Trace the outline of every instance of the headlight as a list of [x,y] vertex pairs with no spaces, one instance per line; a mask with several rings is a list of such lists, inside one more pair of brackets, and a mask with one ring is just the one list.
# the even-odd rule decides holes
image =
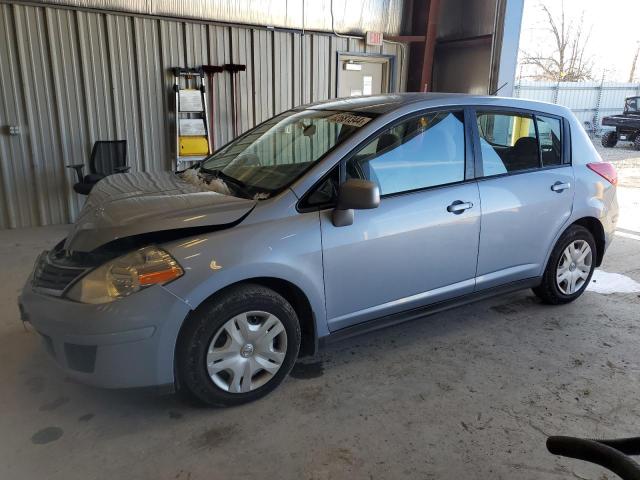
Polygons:
[[179,264],[165,251],[155,246],[148,246],[129,253],[108,262],[87,274],[71,287],[66,296],[70,299],[78,302],[96,304],[107,303],[139,291],[154,284],[164,284],[183,275],[183,271]]

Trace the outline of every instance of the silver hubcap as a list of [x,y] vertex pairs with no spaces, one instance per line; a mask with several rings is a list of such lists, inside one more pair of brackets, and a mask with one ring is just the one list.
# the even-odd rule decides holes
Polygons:
[[283,324],[275,315],[261,311],[249,311],[233,317],[222,326],[214,336],[209,346],[206,360],[208,372],[212,380],[219,388],[232,393],[243,393],[251,391],[260,387],[269,381],[279,370],[285,358],[287,347],[287,335]]
[[570,295],[581,289],[590,274],[592,266],[592,252],[588,243],[583,240],[576,240],[567,246],[560,259],[557,268],[556,279],[559,290],[566,295]]

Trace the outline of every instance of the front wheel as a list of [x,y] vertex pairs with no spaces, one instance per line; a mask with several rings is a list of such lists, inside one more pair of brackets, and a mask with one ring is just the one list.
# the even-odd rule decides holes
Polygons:
[[638,133],[635,138],[633,144],[635,150],[640,150],[640,133]]
[[195,311],[187,321],[178,341],[176,356],[176,365],[179,387],[196,400],[214,406],[233,406],[259,399],[275,389],[284,379],[295,363],[299,350],[301,338],[300,326],[294,309],[284,298],[274,291],[259,285],[240,285],[214,297]]
[[602,146],[608,148],[612,148],[616,146],[618,138],[617,133],[616,131],[607,131],[602,135],[601,142]]
[[565,231],[556,244],[553,250],[544,273],[541,285],[533,289],[534,293],[546,303],[554,305],[568,303],[576,299],[583,293],[591,279],[595,267],[596,255],[596,248],[593,236],[585,227],[574,225]]

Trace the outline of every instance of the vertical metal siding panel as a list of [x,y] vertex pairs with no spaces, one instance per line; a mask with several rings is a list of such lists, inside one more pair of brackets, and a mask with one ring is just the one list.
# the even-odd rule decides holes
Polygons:
[[47,191],[41,193],[47,205],[48,214],[44,224],[57,224],[66,222],[69,218],[69,209],[65,198],[70,193],[67,187],[64,158],[61,146],[61,141],[59,127],[56,116],[55,107],[57,100],[53,83],[50,50],[51,45],[44,8],[28,8],[33,17],[34,36],[37,40],[37,48],[34,52],[33,58],[40,64],[41,78],[34,78],[34,89],[40,87],[42,91],[42,96],[38,98],[38,107],[42,131],[40,148],[43,153],[42,165],[47,177],[46,183]]
[[348,41],[348,51],[351,52],[357,53],[361,53],[365,52],[365,43],[363,40],[354,38],[349,38]]
[[186,22],[184,25],[184,29],[186,52],[186,61],[187,67],[193,68],[198,67],[204,64],[208,56],[207,51],[207,26],[202,24],[195,24]]
[[[136,73],[133,24],[130,18],[121,16],[106,15],[111,78],[114,112],[114,134],[116,140],[127,140],[127,161],[134,171],[139,170],[142,163],[142,155],[140,133],[140,123],[138,103],[138,85]],[[147,92],[141,92],[144,96]]]
[[172,91],[174,81],[171,69],[174,67],[185,67],[186,65],[183,30],[183,25],[178,22],[160,20],[160,34],[161,70],[164,81],[164,86],[162,94],[168,99],[166,113],[164,118],[166,135],[165,140],[166,149],[171,159],[175,158],[176,152],[175,136],[176,132],[175,113],[175,100]]
[[234,93],[238,107],[237,118],[239,128],[237,133],[239,134],[251,128],[254,124],[254,98],[252,54],[252,33],[250,29],[243,28],[231,27],[232,59],[232,63],[242,64],[246,65],[246,71],[235,74],[237,77],[236,81],[237,89]]
[[292,58],[293,53],[292,34],[284,32],[274,32],[274,67],[274,97],[275,109],[274,114],[280,113],[292,108],[293,92],[293,73],[291,69],[293,59]]
[[302,35],[297,33],[292,33],[292,62],[291,66],[292,70],[292,102],[294,107],[298,106],[302,104],[302,81],[301,54],[301,49]]
[[338,53],[346,52],[348,49],[348,39],[341,37],[331,36],[330,39],[330,92],[329,97],[333,98],[337,97],[337,91],[338,93],[337,85],[338,69],[337,71]]
[[[13,172],[12,164],[15,160],[9,152],[11,148],[11,137],[5,134],[0,134],[0,228],[6,228],[15,225],[15,211],[14,207],[17,203],[14,198],[16,193],[14,187],[10,193],[9,188],[12,184],[11,179]],[[0,81],[4,88],[0,89],[0,125],[10,125],[15,123],[15,106],[10,104],[7,86],[11,83],[10,71],[12,67],[7,54],[10,49],[7,27],[8,19],[7,5],[0,4]]]
[[[302,104],[302,84],[303,72],[301,66],[301,55],[302,35],[298,33],[292,33],[292,86],[293,106],[294,108]],[[296,143],[292,145],[291,154],[294,162],[300,158],[300,149],[296,141]],[[295,129],[292,134],[292,135],[296,136]]]
[[194,50],[196,50],[194,43],[195,37],[194,39],[193,31],[195,26],[191,23],[185,22],[183,25],[183,31],[185,47],[185,59],[186,65],[184,66],[191,68],[195,66]]
[[29,128],[28,134],[33,172],[31,179],[35,186],[32,199],[37,204],[38,212],[37,224],[42,225],[64,222],[68,217],[64,199],[66,182],[62,171],[63,165],[58,134],[56,129],[53,108],[55,104],[51,75],[51,68],[48,53],[48,39],[44,38],[46,34],[44,9],[40,8],[19,6],[15,5],[14,10],[20,68]]
[[302,80],[302,103],[305,104],[309,103],[313,100],[311,94],[313,79],[313,64],[312,60],[313,50],[312,35],[308,34],[302,38],[301,46],[303,55],[301,64]]
[[253,53],[252,57],[253,71],[255,119],[255,123],[258,124],[273,116],[273,86],[274,84],[272,66],[273,51],[272,46],[272,32],[265,30],[256,30],[252,30],[253,40]]
[[[232,124],[232,103],[230,83],[230,79],[228,73],[216,73],[213,77],[213,90],[209,92],[211,96],[210,101],[214,108],[210,108],[211,122],[213,130],[213,147],[217,149],[231,140],[233,135]],[[229,27],[212,26],[209,27],[209,63],[213,65],[223,65],[231,62],[229,39]]]
[[2,85],[0,92],[0,104],[3,108],[0,112],[0,118],[3,124],[18,125],[22,128],[22,133],[17,136],[0,135],[0,166],[2,174],[2,198],[3,204],[2,227],[20,227],[38,224],[37,208],[33,199],[35,195],[32,179],[32,158],[28,143],[28,133],[27,114],[25,110],[24,91],[21,81],[17,53],[17,36],[14,23],[14,11],[10,5],[2,4],[0,9],[0,78]]
[[[169,89],[173,82],[171,72],[164,66],[163,59],[165,51],[161,48],[163,44],[171,45],[170,40],[163,37],[161,22],[157,20],[138,18],[134,18],[134,44],[136,77],[137,82],[136,89],[137,94],[136,107],[139,113],[140,144],[136,147],[140,156],[139,169],[145,171],[170,170],[172,163],[172,155],[175,148],[173,132],[169,126],[171,119],[169,104]],[[167,48],[167,52],[171,52],[171,48]]]
[[325,35],[313,35],[313,55],[314,59],[313,74],[313,93],[312,97],[313,101],[318,101],[328,99],[330,79],[329,76],[331,71],[329,67],[330,59],[330,46],[329,37]]
[[[292,61],[292,34],[284,32],[273,32],[274,48],[274,56],[273,60],[274,70],[273,74],[274,90],[274,114],[278,114],[292,108],[293,83],[293,78],[291,69]],[[285,158],[290,157],[291,151],[289,146],[285,147],[284,140],[280,135],[275,139],[275,154],[276,158]]]
[[[68,10],[56,9],[46,9],[52,71],[51,74],[55,91],[56,102],[55,106],[63,165],[84,164],[88,173],[88,163],[87,148],[89,141],[85,127],[86,121],[82,91],[82,80],[77,38],[77,31],[74,12]],[[65,220],[70,221],[76,217],[81,205],[81,200],[71,187],[77,180],[75,172],[70,169],[64,168],[63,174],[66,179],[65,192],[64,196],[69,210],[69,217]]]
[[364,51],[369,54],[373,54],[377,55],[382,54],[383,50],[383,46],[379,46],[367,45],[366,42],[362,42],[364,43]]
[[107,43],[104,15],[92,13],[77,11],[77,16],[85,96],[89,135],[91,145],[97,140],[112,140],[113,136],[112,88],[110,79]]

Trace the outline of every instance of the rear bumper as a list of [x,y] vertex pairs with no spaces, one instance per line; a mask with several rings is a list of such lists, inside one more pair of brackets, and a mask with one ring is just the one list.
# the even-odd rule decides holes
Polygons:
[[604,251],[601,257],[602,258],[613,241],[618,220],[619,214],[619,208],[617,198],[617,188],[615,187],[610,188],[605,196],[606,209],[603,209],[604,214],[601,218],[601,222],[603,226],[605,241]]
[[28,283],[19,299],[19,305],[24,321],[29,322],[41,337],[45,348],[67,375],[83,383],[109,388],[141,387],[172,384],[174,380],[173,368],[175,344],[180,327],[190,309],[183,301],[161,287],[153,287],[108,304],[98,305],[83,304],[38,293]]

